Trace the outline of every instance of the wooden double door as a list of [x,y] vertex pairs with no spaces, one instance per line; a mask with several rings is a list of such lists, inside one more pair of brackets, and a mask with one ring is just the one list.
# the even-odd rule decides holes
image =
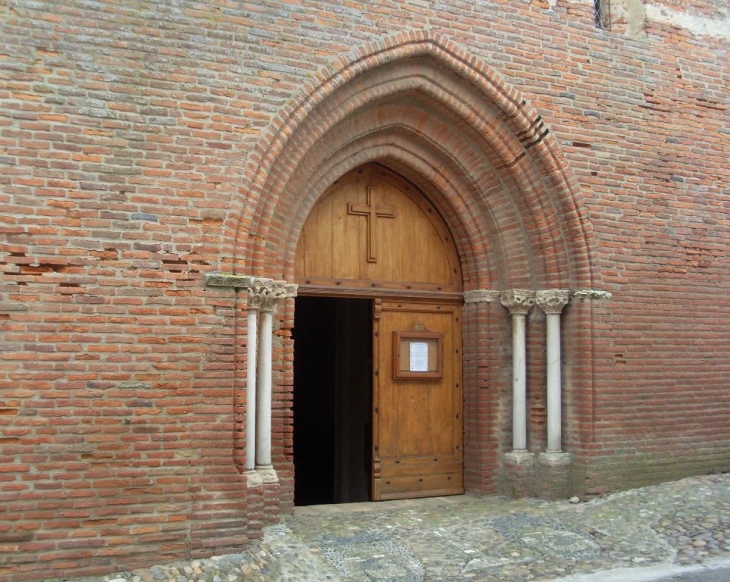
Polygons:
[[463,493],[463,428],[461,328],[461,271],[452,239],[437,211],[421,192],[392,172],[379,166],[366,166],[342,178],[317,203],[303,229],[295,262],[299,295],[295,305],[294,420],[295,502],[301,504],[379,500]]

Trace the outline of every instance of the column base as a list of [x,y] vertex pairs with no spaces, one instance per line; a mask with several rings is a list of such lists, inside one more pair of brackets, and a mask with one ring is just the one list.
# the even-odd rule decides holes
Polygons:
[[261,475],[254,469],[250,469],[245,473],[247,480],[247,488],[255,488],[261,486],[263,482]]
[[502,473],[500,481],[500,493],[513,498],[526,497],[536,497],[536,489],[535,454],[526,450],[514,450],[502,456]]
[[536,471],[537,475],[537,492],[540,497],[551,500],[568,498],[571,494],[571,473],[572,463],[571,454],[564,452],[552,452],[548,451],[539,454],[537,461]]
[[278,483],[278,476],[272,465],[266,466],[257,466],[255,470],[260,477],[263,484],[269,484]]

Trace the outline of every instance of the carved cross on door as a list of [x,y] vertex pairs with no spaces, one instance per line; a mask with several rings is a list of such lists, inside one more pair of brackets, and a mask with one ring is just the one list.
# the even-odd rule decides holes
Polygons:
[[366,186],[366,204],[348,202],[348,215],[365,216],[366,220],[366,234],[367,256],[367,262],[376,264],[377,260],[374,247],[374,233],[375,223],[377,218],[396,218],[396,211],[395,207],[389,206],[376,206],[372,204],[372,192],[375,188],[372,186]]

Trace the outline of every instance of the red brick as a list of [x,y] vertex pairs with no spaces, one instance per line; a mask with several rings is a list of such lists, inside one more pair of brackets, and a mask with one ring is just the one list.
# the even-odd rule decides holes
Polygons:
[[[613,292],[613,302],[572,302],[564,311],[564,443],[580,470],[575,492],[590,494],[713,470],[730,470],[729,318],[729,143],[726,40],[648,21],[645,38],[626,40],[624,22],[611,31],[595,29],[590,2],[445,3],[437,13],[411,0],[358,4],[343,13],[294,3],[285,19],[274,0],[258,1],[255,15],[229,2],[223,18],[211,18],[211,6],[171,15],[164,2],[149,2],[144,13],[126,11],[123,2],[94,5],[70,0],[58,11],[42,2],[17,11],[0,8],[0,224],[0,437],[1,561],[0,573],[10,582],[47,576],[49,571],[93,575],[158,561],[234,551],[292,505],[293,302],[281,306],[276,318],[273,453],[280,484],[248,490],[240,468],[244,448],[245,302],[230,290],[204,287],[203,276],[217,270],[292,280],[298,231],[324,188],[352,165],[376,160],[392,164],[429,195],[459,244],[465,288],[596,288]],[[465,481],[472,492],[494,492],[501,477],[500,457],[508,449],[511,366],[509,315],[500,305],[476,304],[464,309]],[[537,452],[545,446],[544,320],[536,310],[529,320],[530,447]],[[715,18],[716,1],[661,0],[665,7]],[[195,53],[189,51],[189,30],[199,31]],[[261,43],[252,28],[278,41]],[[145,39],[129,46],[128,31]],[[164,34],[149,23],[164,20]]]

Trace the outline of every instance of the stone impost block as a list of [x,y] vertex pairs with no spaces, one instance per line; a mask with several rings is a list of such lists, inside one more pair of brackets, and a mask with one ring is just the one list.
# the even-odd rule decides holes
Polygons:
[[210,273],[205,275],[204,284],[209,287],[225,287],[237,289],[247,289],[253,285],[255,281],[263,279],[245,275],[238,275],[226,273]]
[[473,303],[494,303],[500,300],[501,292],[496,290],[478,289],[474,290],[469,290],[464,292],[464,302],[468,304]]
[[612,300],[614,296],[610,292],[601,290],[587,289],[582,289],[584,290],[579,290],[573,293],[573,297],[582,301],[589,300]]

